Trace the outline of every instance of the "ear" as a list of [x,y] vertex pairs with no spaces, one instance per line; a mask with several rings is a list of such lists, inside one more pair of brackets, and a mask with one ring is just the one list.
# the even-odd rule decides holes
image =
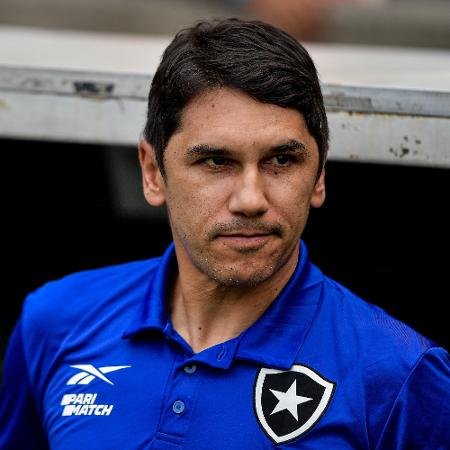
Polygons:
[[326,195],[325,182],[325,167],[323,167],[323,168],[320,175],[317,180],[312,194],[311,201],[310,203],[312,207],[317,208],[321,207],[325,200]]
[[152,145],[147,142],[144,138],[139,143],[139,158],[141,169],[144,195],[148,203],[153,206],[160,206],[164,204],[166,199],[165,194],[165,183],[160,171]]

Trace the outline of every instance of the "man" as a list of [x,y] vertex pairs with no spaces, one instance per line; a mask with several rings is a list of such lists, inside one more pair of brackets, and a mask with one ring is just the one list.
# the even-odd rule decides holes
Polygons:
[[147,122],[139,150],[145,196],[150,205],[167,205],[174,242],[162,257],[78,273],[45,285],[26,299],[21,319],[11,338],[5,366],[5,388],[1,405],[0,448],[5,449],[47,448],[58,449],[262,449],[266,448],[339,449],[443,449],[449,446],[449,362],[447,352],[323,275],[308,259],[306,247],[300,240],[311,207],[321,207],[325,197],[324,167],[328,138],[328,127],[315,66],[304,48],[288,35],[264,23],[228,20],[214,23],[203,23],[179,33],[167,49],[150,88]]

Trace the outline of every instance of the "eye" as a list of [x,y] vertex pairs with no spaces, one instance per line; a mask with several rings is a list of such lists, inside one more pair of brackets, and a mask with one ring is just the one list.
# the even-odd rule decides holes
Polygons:
[[292,158],[290,155],[282,154],[281,155],[277,155],[271,158],[270,157],[269,163],[278,166],[287,166],[291,161],[292,163]]
[[223,157],[219,156],[213,156],[215,157],[211,157],[204,160],[204,163],[211,168],[220,168],[226,165],[227,164],[227,160]]

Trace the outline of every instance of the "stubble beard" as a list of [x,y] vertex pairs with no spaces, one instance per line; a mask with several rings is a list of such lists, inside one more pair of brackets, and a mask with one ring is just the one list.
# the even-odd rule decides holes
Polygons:
[[243,277],[234,266],[222,264],[217,262],[211,262],[211,258],[195,255],[192,260],[196,268],[218,284],[219,286],[229,288],[250,288],[255,287],[268,280],[274,274],[274,267],[271,265],[256,271],[247,277]]
[[[266,258],[267,264],[261,266],[256,261],[254,269],[247,275],[243,274],[240,268],[225,261],[220,259],[209,252],[192,250],[194,251],[189,252],[189,256],[193,264],[200,272],[205,274],[210,279],[214,281],[220,286],[226,288],[253,288],[265,282],[275,275],[288,261],[292,253],[291,251],[283,252],[277,252],[271,257]],[[242,258],[249,262],[244,264],[248,267],[252,265],[251,258],[252,252],[255,258],[260,259],[259,250],[251,252],[246,249],[242,249]]]
[[[277,223],[268,224],[259,220],[253,220],[249,221],[237,218],[229,223],[218,223],[211,229],[201,241],[196,237],[191,236],[179,229],[177,233],[188,257],[197,270],[204,274],[210,279],[216,282],[220,287],[229,288],[252,288],[257,286],[271,278],[286,264],[295,248],[289,249],[281,245],[279,249],[274,251],[266,257],[267,264],[262,264],[256,261],[254,270],[248,275],[243,274],[239,267],[243,262],[238,265],[226,262],[226,258],[221,258],[220,251],[216,256],[216,251],[212,248],[216,237],[223,233],[244,229],[273,234],[278,239],[283,239],[284,233],[283,227]],[[256,249],[243,247],[236,250],[246,262],[246,267],[252,265],[252,253],[258,261],[262,258],[261,253],[263,248]],[[198,243],[204,241],[202,245],[194,245]],[[172,226],[172,232],[176,231]]]

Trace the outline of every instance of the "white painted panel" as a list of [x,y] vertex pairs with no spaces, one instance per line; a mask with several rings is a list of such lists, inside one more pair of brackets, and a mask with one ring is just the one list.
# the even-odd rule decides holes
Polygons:
[[12,92],[0,92],[0,136],[13,138],[46,140],[115,145],[136,145],[145,122],[146,106],[145,102],[131,99],[108,99],[67,96],[57,96],[49,94],[24,94]]
[[347,160],[367,162],[438,167],[450,167],[450,118],[445,118],[410,116],[404,116],[392,114],[368,114],[340,112],[333,112],[328,114],[331,137],[329,158],[337,160]]
[[[10,29],[0,26],[0,137],[136,146],[145,121],[147,96],[151,79],[167,40],[119,35]],[[331,135],[330,158],[336,159],[399,164],[450,167],[450,52],[404,50],[314,45],[311,50],[322,74],[324,98],[330,121]]]

